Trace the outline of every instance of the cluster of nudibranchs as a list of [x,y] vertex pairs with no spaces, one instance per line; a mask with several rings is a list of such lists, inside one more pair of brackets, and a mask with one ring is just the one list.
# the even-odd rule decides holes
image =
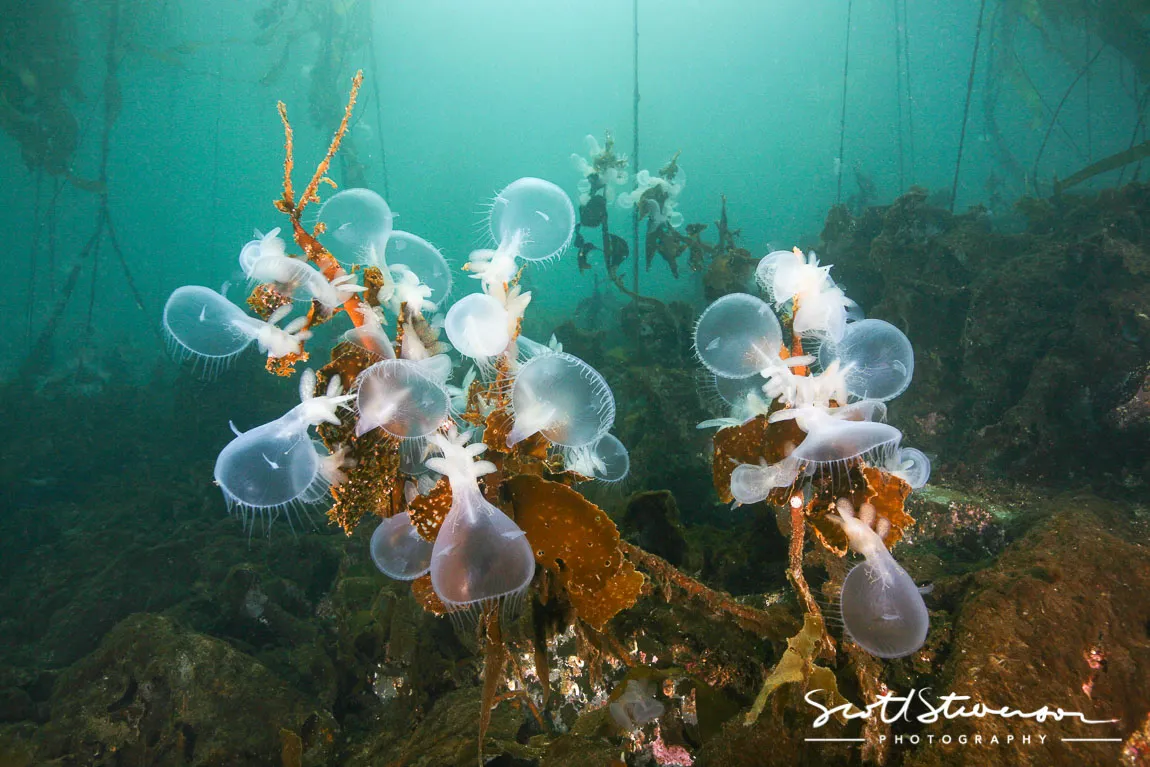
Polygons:
[[887,543],[898,539],[891,526],[902,513],[903,494],[897,496],[896,510],[889,514],[869,500],[881,496],[866,486],[897,484],[907,491],[925,485],[931,466],[922,451],[901,446],[902,432],[885,421],[886,403],[906,390],[913,372],[913,350],[907,337],[889,322],[865,318],[812,253],[805,256],[797,249],[770,253],[757,266],[756,279],[767,300],[745,293],[729,294],[713,302],[700,317],[695,334],[696,354],[714,377],[714,386],[729,410],[728,417],[706,422],[699,427],[721,427],[716,439],[716,461],[732,460],[718,449],[725,430],[747,427],[753,420],[762,425],[748,454],[732,469],[716,466],[716,481],[729,481],[720,491],[743,505],[770,499],[807,512],[807,517],[843,538],[847,547],[866,558],[845,577],[841,593],[842,622],[853,639],[876,656],[899,657],[916,651],[924,643],[930,623],[919,589],[889,553]]
[[[244,245],[239,265],[255,287],[248,302],[261,316],[251,316],[221,293],[198,285],[174,290],[164,308],[163,325],[175,357],[192,361],[205,377],[215,376],[254,342],[269,357],[268,369],[284,370],[277,361],[301,361],[313,326],[345,312],[355,325],[337,338],[330,363],[318,373],[305,369],[300,380],[301,402],[279,418],[235,435],[219,454],[214,475],[230,509],[240,514],[250,529],[255,519],[271,520],[335,498],[340,523],[371,513],[383,518],[371,540],[371,553],[380,571],[399,580],[414,580],[429,573],[434,594],[449,612],[520,600],[532,581],[537,560],[531,544],[514,520],[488,499],[495,463],[481,459],[492,439],[497,461],[532,458],[554,475],[611,482],[621,480],[630,469],[626,448],[609,432],[615,417],[614,394],[599,373],[555,343],[534,343],[519,332],[531,295],[516,284],[523,265],[557,258],[570,246],[575,224],[573,204],[561,188],[538,178],[521,178],[496,194],[488,216],[493,248],[474,251],[465,267],[483,288],[450,305],[451,271],[442,254],[422,237],[392,229],[393,213],[380,195],[363,188],[337,192],[319,209],[315,240],[304,234],[310,256],[318,241],[339,267],[321,271],[308,258],[292,256],[277,229]],[[433,507],[437,501],[447,508],[418,524],[410,512]],[[297,305],[308,313],[282,325]]]

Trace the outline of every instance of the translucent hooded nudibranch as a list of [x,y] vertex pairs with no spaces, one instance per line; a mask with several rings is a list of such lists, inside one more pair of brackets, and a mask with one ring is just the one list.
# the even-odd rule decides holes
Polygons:
[[740,464],[733,470],[730,481],[730,493],[738,504],[751,504],[760,502],[766,499],[773,489],[793,486],[798,477],[803,463],[789,456],[775,464]]
[[870,419],[885,416],[886,408],[882,403],[864,401],[830,411],[819,407],[804,407],[779,411],[771,416],[772,420],[793,416],[806,435],[788,458],[805,463],[807,474],[846,472],[854,461],[862,460],[883,466],[897,453],[902,436],[901,431],[891,425]]
[[417,284],[425,286],[427,293],[424,299],[431,307],[425,307],[433,311],[441,306],[450,294],[452,286],[452,275],[446,260],[440,250],[426,240],[414,234],[394,229],[388,238],[384,254],[385,263],[391,270],[400,272],[399,279],[403,278],[403,272],[415,275]]
[[514,181],[498,193],[492,202],[488,223],[491,235],[496,245],[495,249],[478,249],[470,255],[468,267],[476,278],[481,279],[486,292],[511,280],[518,268],[517,261],[545,261],[560,257],[574,238],[575,220],[574,206],[564,191],[553,183],[537,178],[526,177]]
[[444,320],[444,330],[452,346],[463,355],[471,358],[483,369],[490,367],[490,360],[504,352],[511,340],[508,311],[500,300],[484,293],[474,293],[466,296],[454,304],[448,311]]
[[925,486],[929,480],[931,472],[931,463],[926,454],[916,448],[904,447],[899,450],[886,465],[887,470],[895,476],[899,477],[908,483],[912,489],[919,489]]
[[714,374],[728,378],[741,379],[760,373],[778,354],[782,341],[782,328],[771,307],[761,300],[748,294],[736,293],[723,296],[712,303],[702,314],[695,328],[695,348],[701,362]]
[[429,571],[432,552],[432,544],[420,536],[411,522],[409,513],[406,511],[383,520],[373,533],[370,543],[371,556],[378,569],[387,576],[397,580],[413,580],[424,575]]
[[760,286],[767,292],[775,306],[779,307],[788,302],[794,302],[793,332],[838,341],[846,330],[848,310],[856,306],[835,284],[829,274],[830,266],[820,266],[817,257],[813,252],[805,256],[796,248],[794,251],[774,251],[761,260],[756,271],[756,278]]
[[628,732],[662,716],[666,709],[665,705],[656,698],[657,687],[651,680],[629,679],[626,683],[623,693],[609,704],[609,712],[613,721],[623,732]]
[[842,366],[848,392],[856,398],[889,401],[905,391],[912,378],[914,365],[913,349],[907,337],[896,327],[885,321],[876,319],[865,319],[848,324],[840,340],[824,342],[819,350],[819,363],[825,368],[837,361]]
[[491,462],[476,459],[487,449],[483,443],[467,444],[470,432],[457,435],[437,433],[431,439],[442,455],[427,459],[427,467],[448,477],[452,493],[452,505],[439,530],[432,551],[430,570],[433,589],[442,602],[454,611],[466,611],[500,604],[512,611],[517,609],[532,580],[535,569],[534,555],[524,532],[504,513],[485,499],[478,485],[478,478],[497,469]]
[[335,278],[329,281],[325,275],[307,261],[287,255],[285,242],[279,236],[280,229],[276,228],[264,235],[257,233],[257,239],[248,243],[242,248],[239,258],[240,267],[251,282],[275,283],[282,292],[296,300],[310,301],[314,299],[330,311],[343,304],[350,295],[365,291],[366,287],[355,285],[354,275],[340,272]]
[[609,432],[593,444],[568,450],[565,467],[569,470],[598,481],[611,484],[623,481],[629,473],[630,465],[629,453],[621,441]]
[[229,511],[239,513],[249,530],[256,515],[272,521],[281,511],[290,513],[322,499],[328,486],[342,481],[343,453],[327,456],[321,454],[309,434],[309,428],[323,422],[338,424],[337,408],[351,400],[353,395],[341,395],[338,378],[333,378],[324,396],[313,396],[316,379],[314,372],[307,369],[300,377],[301,403],[276,420],[240,433],[220,452],[215,464],[214,477],[224,495]]
[[365,263],[372,247],[384,253],[393,230],[393,214],[387,202],[377,193],[365,188],[351,188],[338,192],[323,203],[319,210],[318,221],[326,227],[320,239],[336,259],[344,264]]
[[411,468],[422,463],[423,451],[428,437],[444,424],[450,414],[450,397],[444,383],[450,372],[450,360],[441,354],[425,360],[391,359],[380,361],[367,368],[358,378],[356,435],[360,436],[378,428],[400,441],[403,458]]
[[890,528],[885,519],[875,520],[875,508],[865,503],[856,514],[851,502],[844,498],[837,502],[837,519],[847,536],[850,548],[866,559],[849,572],[843,584],[841,595],[841,608],[844,625],[851,638],[868,652],[881,658],[897,658],[912,654],[923,646],[929,630],[929,616],[920,591],[908,574],[893,558],[884,545],[882,536]]
[[491,209],[489,223],[491,234],[497,243],[504,243],[520,233],[522,237],[517,257],[527,261],[544,261],[559,257],[571,243],[574,234],[575,212],[572,202],[565,192],[557,185],[539,178],[525,177],[511,183],[496,195]]
[[301,342],[310,337],[310,332],[303,329],[307,317],[298,318],[281,329],[276,325],[291,312],[291,304],[279,308],[266,322],[249,316],[220,293],[202,286],[183,286],[172,293],[165,304],[162,323],[171,353],[180,362],[190,360],[202,377],[211,378],[225,368],[254,341],[272,358],[301,352]]
[[615,405],[612,391],[601,375],[583,360],[566,353],[554,352],[533,357],[519,369],[512,386],[511,399],[514,422],[507,439],[508,446],[512,447],[533,434],[540,433],[549,441],[564,448],[578,448],[596,443],[603,438],[614,423]]

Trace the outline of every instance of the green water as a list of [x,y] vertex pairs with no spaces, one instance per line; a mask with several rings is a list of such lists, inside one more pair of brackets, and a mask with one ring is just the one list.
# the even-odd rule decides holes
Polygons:
[[[254,233],[291,225],[273,204],[284,190],[283,102],[293,128],[296,194],[326,151],[358,70],[365,77],[341,149],[327,175],[339,189],[364,185],[387,198],[396,226],[435,243],[456,275],[450,304],[481,287],[463,268],[473,250],[492,246],[487,214],[497,190],[526,175],[554,182],[580,207],[577,156],[610,133],[632,179],[676,159],[687,181],[677,199],[685,236],[702,226],[703,257],[643,258],[647,224],[612,202],[606,226],[631,248],[611,284],[599,226],[575,227],[593,248],[582,270],[575,249],[523,272],[532,297],[521,330],[539,342],[555,338],[602,373],[616,398],[613,431],[631,453],[627,481],[578,486],[635,549],[605,547],[608,566],[631,560],[649,583],[600,633],[575,620],[562,565],[539,564],[528,608],[503,626],[514,661],[482,749],[494,765],[797,764],[980,764],[1140,764],[1150,751],[1147,638],[1150,362],[1150,188],[1142,185],[1150,11],[1130,1],[757,0],[0,0],[0,198],[6,224],[0,353],[0,765],[476,764],[486,641],[469,626],[425,613],[407,584],[384,578],[368,556],[373,517],[347,537],[325,519],[326,495],[297,530],[245,531],[215,485],[217,456],[236,434],[280,417],[297,403],[297,381],[267,375],[253,346],[216,380],[202,381],[166,354],[160,311],[180,285],[218,287],[242,307],[246,281],[236,257]],[[790,518],[785,507],[757,501],[733,508],[711,471],[729,462],[698,422],[733,416],[692,346],[696,319],[721,293],[764,293],[752,275],[762,256],[797,246],[814,252],[865,315],[892,323],[914,346],[914,380],[890,407],[889,422],[934,464],[929,486],[911,493],[905,509],[916,519],[892,554],[924,593],[932,627],[920,652],[883,662],[851,648],[837,605],[843,561],[824,527],[808,534],[806,572],[838,648],[817,658],[855,704],[885,688],[953,690],[1021,710],[1060,706],[1119,723],[1094,730],[977,720],[944,732],[1049,736],[1034,749],[876,745],[878,736],[943,733],[916,722],[862,732],[857,723],[815,733],[798,685],[783,686],[753,727],[741,724],[807,611],[787,577]],[[665,707],[629,733],[611,725],[608,703],[624,693]],[[338,315],[309,342],[310,367],[322,368],[347,318]],[[1056,181],[1115,155],[1110,168],[1061,194]],[[826,734],[867,740],[866,746],[817,744],[804,739]],[[715,245],[723,210],[734,242]],[[551,674],[545,698],[537,662],[546,656]],[[1061,738],[1094,735],[1110,741],[1075,746]]]

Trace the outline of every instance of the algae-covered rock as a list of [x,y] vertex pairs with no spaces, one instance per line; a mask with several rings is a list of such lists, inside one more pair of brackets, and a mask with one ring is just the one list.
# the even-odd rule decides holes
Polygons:
[[[410,735],[382,732],[358,747],[345,763],[350,767],[373,767],[377,765],[402,765],[406,767],[471,767],[477,763],[478,747],[478,718],[482,695],[481,688],[473,687],[455,691],[441,697]],[[524,712],[518,705],[504,704],[494,708],[484,744],[484,753],[488,758],[506,754],[517,759],[536,759],[542,755],[542,749],[518,742],[517,735],[522,725]],[[533,762],[510,761],[506,764],[529,764]]]
[[1138,475],[1147,464],[1137,431],[1131,431],[1120,409],[1136,399],[1150,353],[1150,274],[1144,233],[1150,223],[1147,185],[1134,184],[1093,197],[1065,197],[1019,207],[1030,220],[1025,232],[1002,231],[1000,221],[981,208],[955,215],[929,204],[925,190],[913,189],[888,206],[871,208],[854,218],[840,206],[829,214],[818,250],[870,316],[889,320],[905,332],[915,347],[914,381],[895,407],[909,443],[975,470],[994,469],[1019,477],[1145,485]]
[[190,631],[171,619],[159,615],[139,614],[126,619],[110,631],[96,650],[61,674],[51,701],[52,719],[37,736],[37,763],[60,758],[70,765],[104,765],[115,753],[115,763],[162,765],[283,765],[323,764],[331,755],[337,726],[330,714],[287,685],[260,663],[221,641]]
[[[1032,718],[959,718],[928,725],[925,730],[938,739],[945,735],[1015,736],[1015,746],[980,748],[976,753],[980,765],[1073,765],[1115,763],[1119,744],[1064,742],[1062,738],[1125,738],[1140,727],[1147,710],[1146,690],[1150,690],[1150,650],[1145,623],[1150,611],[1150,548],[1131,542],[1131,530],[1113,514],[1113,508],[1086,497],[1066,496],[1053,501],[1053,515],[1007,549],[994,566],[978,574],[955,619],[952,652],[940,678],[933,686],[936,694],[966,695],[993,708],[1002,706],[1030,713],[1044,706],[1080,712],[1092,720],[1118,720],[1112,725],[1086,725],[1072,720],[1039,722]],[[906,763],[917,766],[970,764],[972,746],[936,744],[920,748]],[[1021,745],[1024,735],[1032,736],[1029,744]]]

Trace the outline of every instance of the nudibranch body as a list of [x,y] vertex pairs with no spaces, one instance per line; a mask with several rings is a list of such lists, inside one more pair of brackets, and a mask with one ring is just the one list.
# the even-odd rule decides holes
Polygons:
[[569,449],[565,453],[565,466],[569,470],[598,481],[611,484],[623,481],[629,473],[630,465],[629,453],[621,441],[609,432],[592,444]]
[[433,589],[442,602],[454,611],[468,611],[498,604],[515,611],[531,582],[535,569],[535,558],[525,534],[506,514],[485,499],[478,485],[479,477],[496,470],[492,463],[477,459],[487,448],[483,443],[466,443],[471,433],[453,434],[432,435],[432,441],[442,454],[426,459],[427,467],[449,478],[452,495],[452,505],[439,530],[432,552],[430,570]]
[[624,690],[609,706],[609,712],[614,723],[624,732],[628,732],[662,716],[666,709],[665,705],[656,698],[656,688],[651,680],[629,679]]
[[433,245],[421,237],[405,231],[395,230],[390,233],[384,253],[386,264],[390,266],[393,273],[397,271],[415,275],[417,284],[423,285],[427,292],[422,297],[425,309],[433,311],[442,305],[450,295],[452,286],[452,278],[451,271],[443,254]]
[[915,490],[924,487],[929,480],[931,471],[931,463],[926,454],[916,448],[904,447],[899,450],[887,465],[892,474],[903,479]]
[[884,545],[882,535],[890,527],[884,518],[874,522],[875,509],[866,503],[856,513],[851,503],[844,497],[837,502],[838,520],[847,536],[851,549],[866,559],[849,572],[843,584],[840,601],[844,625],[851,638],[868,652],[879,657],[896,658],[914,653],[923,645],[929,630],[929,616],[920,591],[908,574],[894,559]]
[[867,408],[861,406],[839,409],[834,414],[826,409],[817,407],[806,407],[781,411],[777,414],[792,415],[806,436],[791,454],[791,458],[801,461],[808,467],[806,473],[846,471],[854,460],[867,460],[881,466],[897,451],[902,435],[900,430],[880,421],[867,420],[864,416],[872,416],[877,413],[885,414],[885,408]]
[[841,339],[846,328],[847,309],[855,304],[834,283],[829,274],[830,266],[820,266],[817,257],[813,252],[805,256],[797,248],[793,251],[775,251],[763,258],[756,270],[756,279],[777,307],[793,301],[795,309],[792,320],[792,328],[795,334],[837,340]]
[[608,204],[615,201],[618,189],[627,183],[629,175],[625,169],[627,161],[625,157],[615,155],[613,148],[613,141],[608,135],[607,146],[601,147],[596,137],[588,134],[585,138],[588,154],[586,158],[576,153],[571,154],[572,163],[581,178],[578,184],[580,206],[588,205],[593,191],[591,177],[596,177],[597,183],[603,187],[605,199]]
[[[651,217],[653,225],[666,224],[673,228],[678,228],[684,221],[682,213],[677,210],[679,196],[685,186],[685,171],[674,162],[674,174],[668,178],[660,174],[653,175],[647,170],[640,170],[635,175],[635,189],[627,193],[620,194],[617,199],[618,206],[624,209],[631,209],[643,202],[646,194],[647,209],[640,212]],[[662,205],[657,201],[655,197],[662,198]],[[661,173],[669,173],[666,167]]]
[[280,229],[276,228],[264,235],[256,234],[260,238],[247,243],[241,250],[239,261],[241,268],[250,281],[261,283],[273,283],[280,287],[283,293],[297,300],[316,300],[329,312],[344,304],[349,295],[365,291],[365,287],[354,284],[354,275],[339,272],[330,282],[323,273],[307,262],[287,255],[285,242],[279,236]]
[[400,442],[401,469],[414,476],[424,473],[426,469],[423,464],[430,435],[449,421],[451,410],[450,394],[445,382],[451,371],[451,361],[444,354],[416,360],[404,358],[383,360],[368,367],[358,378],[357,405],[358,414],[355,431],[357,437],[379,429]]
[[508,283],[513,279],[519,268],[517,260],[520,254],[526,236],[524,230],[514,230],[493,249],[489,248],[477,249],[470,254],[467,267],[474,279],[480,279],[484,292],[490,292],[493,287]]
[[800,461],[788,457],[774,464],[741,464],[735,467],[730,480],[730,491],[737,504],[751,504],[763,501],[773,489],[793,486],[798,477],[802,466]]

